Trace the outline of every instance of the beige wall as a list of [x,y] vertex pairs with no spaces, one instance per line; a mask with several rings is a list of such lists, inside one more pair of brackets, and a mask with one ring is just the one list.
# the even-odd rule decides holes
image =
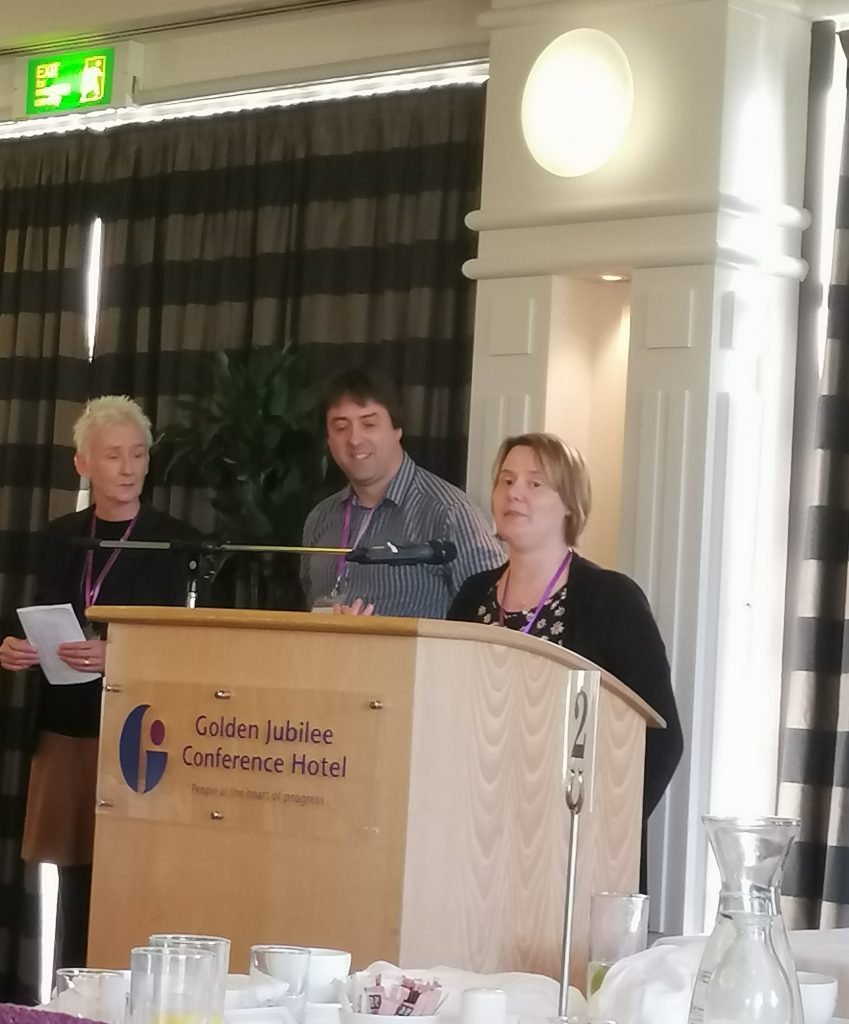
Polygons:
[[629,322],[627,284],[564,278],[558,282],[558,297],[554,304],[551,337],[551,353],[548,366],[545,427],[582,451],[590,470],[593,492],[592,512],[581,543],[581,551],[602,566],[618,567],[623,438],[624,428]]

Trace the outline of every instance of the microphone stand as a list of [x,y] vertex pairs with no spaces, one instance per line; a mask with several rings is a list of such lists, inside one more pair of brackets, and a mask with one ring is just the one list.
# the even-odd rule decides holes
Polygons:
[[347,561],[361,564],[432,565],[444,565],[458,557],[456,546],[449,540],[436,540],[415,544],[396,544],[390,541],[371,547],[336,547],[289,545],[234,544],[202,540],[149,541],[139,540],[105,540],[97,538],[76,538],[73,544],[91,549],[95,548],[182,552],[186,552],[189,577],[186,606],[193,609],[197,606],[198,592],[198,581],[201,577],[211,582],[215,575],[214,560],[221,554],[241,553],[317,555],[344,555]]
[[186,608],[197,608],[199,579],[212,582],[216,574],[215,561],[221,554],[241,553],[318,555],[324,554],[347,555],[356,550],[349,547],[314,547],[283,545],[266,545],[222,543],[205,540],[148,541],[140,540],[98,540],[83,545],[108,549],[162,552],[185,552],[187,558],[188,580],[186,599]]
[[[261,545],[220,543],[205,541],[200,544],[200,554],[196,556],[190,554],[188,563],[189,575],[186,603],[187,608],[196,608],[198,596],[198,581],[201,577],[211,583],[215,576],[214,561],[221,554],[239,553],[316,555],[321,554],[349,554],[355,549],[349,548],[293,546],[287,545]],[[181,542],[175,542],[178,550]]]

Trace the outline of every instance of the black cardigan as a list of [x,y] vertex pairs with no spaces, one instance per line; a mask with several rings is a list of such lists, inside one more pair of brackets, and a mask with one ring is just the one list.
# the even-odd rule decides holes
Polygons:
[[[647,729],[643,817],[644,823],[659,801],[671,779],[683,752],[683,737],[671,683],[670,669],[664,646],[646,597],[635,582],[623,574],[602,568],[576,554],[571,561],[560,645],[588,659],[615,676],[646,701],[667,723],[666,729]],[[485,602],[490,589],[506,569],[507,565],[467,578],[449,609],[448,618],[463,621],[478,621],[478,608]]]
[[[188,578],[188,554],[123,549],[103,582],[97,603],[103,605],[129,605],[178,606],[185,603]],[[86,552],[73,544],[75,538],[89,536],[93,510],[87,509],[52,520],[42,533],[38,561],[38,585],[35,604],[71,603],[81,623],[85,625],[82,579]],[[39,669],[40,682],[37,705],[36,731],[45,730],[75,737],[97,737],[99,730],[102,680],[67,686],[51,686]],[[201,535],[188,525],[143,503],[130,540],[197,540]],[[104,560],[102,556],[95,561],[95,571]]]

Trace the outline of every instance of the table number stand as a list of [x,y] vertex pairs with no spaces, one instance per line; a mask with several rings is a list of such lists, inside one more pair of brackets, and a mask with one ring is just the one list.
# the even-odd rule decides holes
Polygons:
[[592,807],[594,757],[595,753],[600,672],[570,673],[569,688],[569,716],[566,736],[563,781],[565,801],[570,815],[570,832],[568,849],[558,1016],[561,1021],[567,1017],[578,851],[580,816],[583,809]]

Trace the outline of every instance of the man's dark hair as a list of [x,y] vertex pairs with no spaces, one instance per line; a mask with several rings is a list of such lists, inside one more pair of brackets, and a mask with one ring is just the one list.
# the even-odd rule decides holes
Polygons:
[[398,390],[391,380],[382,374],[368,369],[357,368],[343,371],[329,380],[322,390],[323,407],[325,415],[330,408],[344,398],[349,398],[361,406],[372,400],[385,407],[389,415],[393,428],[397,429],[403,426],[402,421],[401,402]]

